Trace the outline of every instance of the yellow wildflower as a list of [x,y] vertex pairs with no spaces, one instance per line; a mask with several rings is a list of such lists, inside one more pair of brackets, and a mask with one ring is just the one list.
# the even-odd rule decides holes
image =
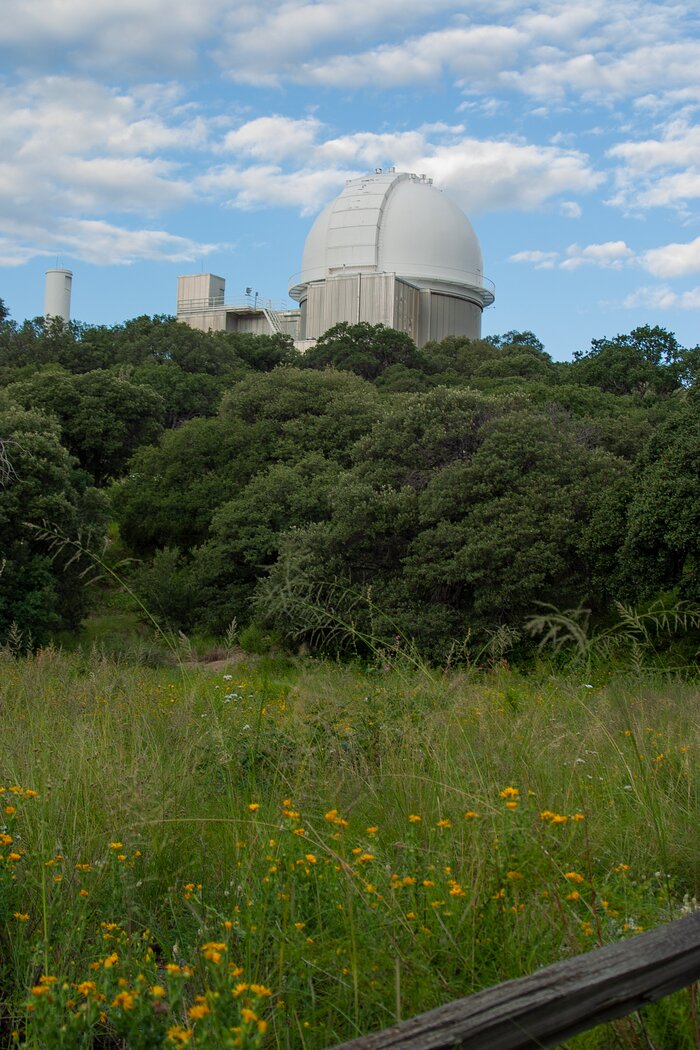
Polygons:
[[125,1011],[131,1011],[134,1007],[135,1001],[135,997],[133,993],[126,991],[122,991],[116,995],[112,1003],[112,1007],[120,1007]]
[[192,1037],[193,1033],[193,1029],[187,1029],[177,1025],[170,1027],[167,1032],[168,1039],[174,1043],[181,1045],[185,1045]]
[[193,1021],[199,1020],[211,1013],[209,1006],[204,1003],[199,1003],[189,1008],[188,1013],[188,1018]]
[[270,988],[266,986],[261,984],[251,983],[249,987],[250,991],[255,995],[262,997],[269,997],[273,994]]

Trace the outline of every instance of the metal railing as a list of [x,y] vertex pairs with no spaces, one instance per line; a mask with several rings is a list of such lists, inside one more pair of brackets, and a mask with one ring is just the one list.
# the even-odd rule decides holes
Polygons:
[[484,306],[490,306],[495,300],[495,283],[478,272],[466,271],[449,267],[426,266],[423,273],[417,264],[411,264],[409,272],[384,272],[369,267],[364,269],[360,267],[316,267],[293,274],[288,281],[289,294],[294,298],[299,295],[305,286],[312,283],[336,277],[369,276],[393,276],[410,284],[413,281],[425,282],[426,286],[441,282],[453,285],[467,287],[470,291],[479,290]]
[[246,296],[236,300],[227,300],[225,296],[213,296],[209,297],[184,299],[177,301],[177,315],[198,313],[221,309],[244,310],[279,313],[298,308],[287,300],[277,301],[260,297]]

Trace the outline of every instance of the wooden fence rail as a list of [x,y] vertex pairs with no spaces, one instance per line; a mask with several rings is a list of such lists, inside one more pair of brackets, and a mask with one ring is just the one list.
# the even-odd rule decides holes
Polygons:
[[383,1030],[342,1044],[336,1050],[508,1050],[540,1050],[556,1046],[569,1037],[605,1022],[628,1014],[700,979],[700,911],[687,917],[608,946],[591,951],[448,1004]]

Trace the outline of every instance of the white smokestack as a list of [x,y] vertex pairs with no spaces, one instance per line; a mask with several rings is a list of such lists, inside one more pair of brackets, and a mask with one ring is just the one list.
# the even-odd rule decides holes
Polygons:
[[47,270],[45,276],[45,291],[44,314],[45,318],[54,317],[60,318],[65,322],[70,321],[71,290],[73,273],[69,270],[56,268]]

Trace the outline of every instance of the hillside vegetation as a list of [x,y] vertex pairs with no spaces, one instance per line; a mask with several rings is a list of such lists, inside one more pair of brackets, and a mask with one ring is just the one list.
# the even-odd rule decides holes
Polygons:
[[[190,634],[222,635],[233,623],[277,644],[335,655],[369,655],[373,645],[413,644],[422,658],[438,663],[474,656],[497,637],[516,661],[533,650],[523,624],[544,606],[588,618],[593,629],[609,625],[625,607],[698,605],[700,402],[697,385],[700,350],[682,348],[670,332],[648,326],[576,349],[572,362],[554,363],[532,333],[512,332],[478,341],[451,338],[418,351],[407,336],[379,326],[338,324],[302,356],[288,338],[197,332],[167,317],[141,318],[110,328],[40,321],[15,326],[3,307],[0,313],[0,429],[4,470],[0,492],[0,542],[6,566],[0,578],[0,638],[31,649],[62,627],[74,630],[87,608],[82,586],[98,559],[130,558],[119,571],[163,626]],[[699,643],[691,618],[684,642],[673,643],[668,662],[687,665]],[[113,525],[106,554],[103,545],[109,519]]]

